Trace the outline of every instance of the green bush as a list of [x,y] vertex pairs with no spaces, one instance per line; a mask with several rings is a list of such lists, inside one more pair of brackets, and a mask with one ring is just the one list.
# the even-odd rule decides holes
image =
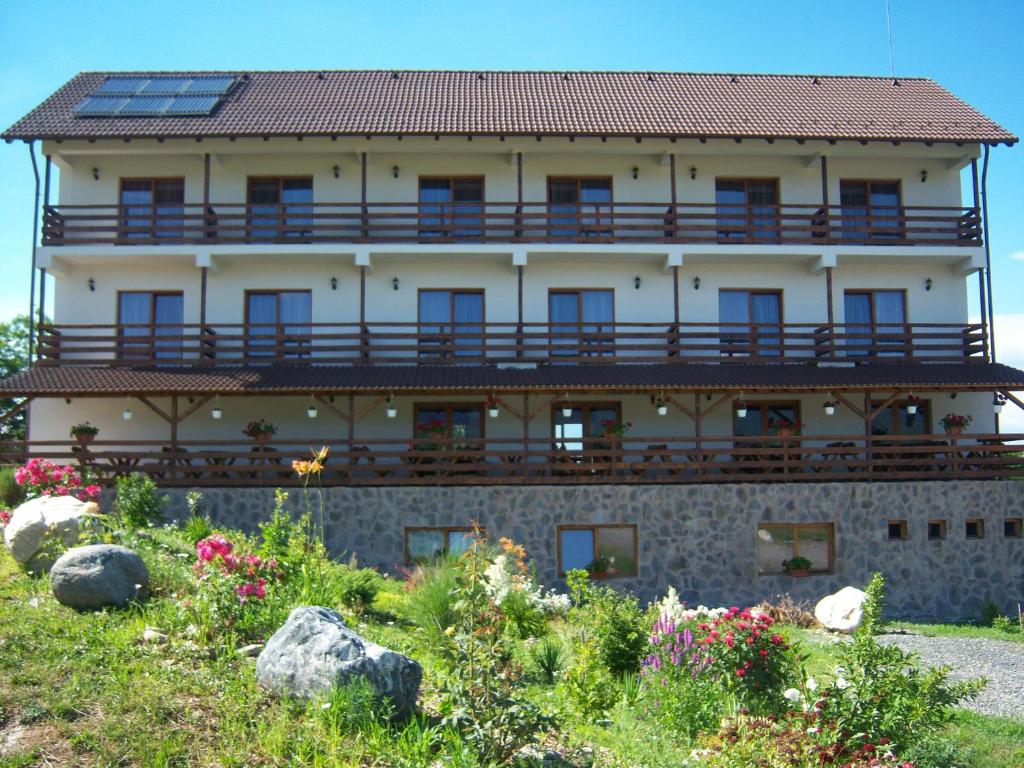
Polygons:
[[531,601],[530,595],[521,590],[510,590],[502,600],[500,607],[504,620],[505,631],[512,637],[518,639],[535,638],[544,636],[548,629],[547,618],[542,610]]
[[16,482],[15,477],[16,467],[8,466],[0,467],[0,508],[13,509],[22,503],[25,499],[25,495],[24,488]]
[[530,648],[530,656],[534,667],[548,684],[553,684],[557,676],[565,669],[565,650],[563,645],[557,637],[549,636],[542,639]]
[[383,583],[383,579],[377,571],[367,568],[358,568],[345,565],[336,566],[332,574],[332,580],[340,603],[349,608],[356,611],[361,611],[372,604]]
[[983,627],[992,627],[994,620],[1000,617],[1001,613],[997,604],[991,600],[987,600],[982,607],[979,621],[979,625]]
[[139,472],[116,478],[116,496],[113,507],[114,515],[122,523],[130,528],[147,527],[161,521],[163,508],[169,500],[168,495],[160,495],[152,478]]
[[593,638],[582,640],[576,644],[573,662],[567,671],[561,684],[562,692],[577,713],[586,718],[602,716],[616,704],[620,696],[620,692],[613,677],[601,660],[600,648]]
[[450,556],[439,560],[432,565],[420,567],[416,577],[418,582],[409,592],[402,610],[403,615],[423,630],[429,640],[439,640],[446,628],[454,624],[454,606],[456,598],[454,593],[457,583],[456,559]]
[[614,676],[639,672],[641,660],[647,649],[649,622],[636,597],[631,594],[622,594],[609,587],[592,585],[582,571],[573,571],[567,578],[576,606],[570,611],[569,618],[596,641],[600,660]]

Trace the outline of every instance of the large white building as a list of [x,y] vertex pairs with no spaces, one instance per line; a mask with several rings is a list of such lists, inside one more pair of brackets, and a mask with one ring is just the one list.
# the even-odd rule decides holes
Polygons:
[[[979,168],[990,147],[1018,139],[927,79],[653,73],[327,72],[80,73],[2,136],[40,144],[45,164],[38,286],[52,286],[53,318],[38,325],[33,368],[0,384],[0,393],[28,397],[30,445],[7,447],[7,460],[31,454],[78,461],[105,480],[127,471],[147,471],[166,486],[222,488],[295,484],[290,461],[323,444],[332,450],[322,481],[328,486],[498,486],[511,487],[942,481],[1014,476],[1013,436],[998,435],[998,410],[1024,375],[993,360]],[[587,509],[576,509],[550,535],[559,571],[617,553],[620,573],[635,573],[645,547],[634,523],[595,526]],[[757,535],[814,560],[813,571],[836,572],[835,524],[790,522]],[[456,544],[468,522],[455,511],[445,525],[404,525],[404,557]],[[904,520],[885,520],[885,540],[946,537],[946,522],[917,531]],[[263,418],[277,427],[268,443],[242,433],[249,422]],[[86,420],[100,429],[92,443],[69,438],[70,427]],[[780,570],[776,550],[759,551],[761,574]],[[981,301],[981,322],[968,322],[968,291]],[[948,413],[972,417],[962,433],[941,421]],[[1002,527],[990,536],[1020,534],[1013,513]]]

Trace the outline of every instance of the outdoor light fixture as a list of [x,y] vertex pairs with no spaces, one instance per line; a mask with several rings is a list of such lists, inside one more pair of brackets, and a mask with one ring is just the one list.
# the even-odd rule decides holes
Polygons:
[[908,397],[908,403],[906,407],[907,414],[912,416],[917,414],[918,408],[917,398],[913,395],[911,393]]
[[133,414],[130,407],[126,407],[122,413],[122,417],[125,421],[129,421],[133,419]]
[[96,166],[92,168],[92,173],[94,180],[99,180],[99,170]]
[[487,399],[487,407],[489,418],[497,418],[499,415],[499,405],[496,396],[492,394]]
[[338,286],[338,281],[337,277],[332,276],[330,280],[331,289],[336,291]]
[[391,396],[387,397],[386,412],[386,416],[391,419],[397,418],[397,408],[394,404]]
[[333,174],[336,179],[340,177],[340,168],[338,165],[334,165],[332,171],[333,169]]
[[396,275],[396,277],[393,277],[392,282],[393,290],[398,292],[399,288],[399,280]]
[[307,414],[308,418],[312,419],[316,419],[318,416],[318,410],[315,404],[311,403],[307,409]]
[[695,166],[691,166],[689,170],[691,180],[695,180],[696,178],[697,173],[697,169]]
[[572,417],[573,410],[567,394],[565,397],[565,403],[562,408],[562,413],[563,417],[567,419]]
[[994,397],[992,404],[994,414],[999,415],[1002,411],[1006,401],[1006,398],[1001,395],[997,393]]
[[745,418],[747,415],[748,409],[741,392],[735,411],[737,418]]
[[928,172],[926,169],[922,169],[920,173],[920,179],[922,183],[926,183],[928,176]]
[[95,292],[95,289],[96,283],[94,278],[90,277],[87,282],[90,292]]
[[392,167],[393,176],[396,180],[397,179],[399,178],[400,172],[399,166],[396,165]]
[[830,399],[824,403],[824,411],[825,415],[830,416],[835,414],[836,407],[836,403]]
[[924,286],[926,291],[930,291],[932,287],[933,283],[933,282],[932,278],[928,277],[924,282]]
[[635,181],[636,180],[638,179],[639,169],[637,166],[633,166],[632,171],[632,177]]
[[638,274],[634,279],[634,285],[635,289],[639,290],[641,286],[641,282],[642,282],[641,278]]
[[697,276],[693,278],[693,286],[694,290],[699,290],[701,283],[701,277]]
[[659,395],[655,400],[655,405],[656,411],[659,416],[666,416],[668,412],[668,406],[666,401],[663,395]]
[[211,417],[216,420],[222,419],[223,413],[222,409],[218,406],[215,406],[211,411]]

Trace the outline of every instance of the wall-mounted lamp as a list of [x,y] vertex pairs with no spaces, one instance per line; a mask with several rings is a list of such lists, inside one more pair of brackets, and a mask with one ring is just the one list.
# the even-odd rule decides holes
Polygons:
[[694,290],[699,290],[701,283],[701,279],[698,275],[693,278],[693,286]]
[[99,170],[97,167],[93,167],[92,170],[92,175],[94,179],[98,181],[100,177]]
[[632,178],[637,181],[639,173],[639,169],[638,166],[633,166],[632,169]]
[[95,292],[96,283],[94,278],[90,277],[87,281],[88,289],[89,287],[90,292]]
[[695,166],[691,166],[689,170],[691,180],[695,180],[697,175],[697,169]]
[[391,419],[396,418],[397,416],[397,408],[394,404],[391,396],[389,395],[387,399],[386,406],[386,416]]
[[400,172],[399,166],[396,165],[392,167],[393,176],[396,180],[397,179],[399,178]]
[[920,171],[920,177],[921,183],[925,183],[927,180],[928,176],[928,172],[925,168]]
[[338,281],[337,277],[333,276],[330,279],[330,283],[332,290],[336,291],[338,286]]
[[930,291],[932,287],[933,283],[933,281],[929,276],[924,282],[924,286],[926,291]]
[[642,281],[640,276],[638,274],[634,279],[634,289],[639,290],[641,286]]
[[737,417],[742,419],[746,417],[748,412],[747,404],[746,404],[741,392],[739,399],[736,404],[735,412]]
[[336,179],[340,177],[340,169],[339,165],[334,165],[332,169],[333,171],[333,175]]
[[392,286],[394,291],[398,291],[400,283],[399,284],[399,280],[396,275],[392,280]]
[[1006,401],[1006,398],[1000,394],[996,393],[992,402],[993,410],[994,414],[999,415],[1002,411]]

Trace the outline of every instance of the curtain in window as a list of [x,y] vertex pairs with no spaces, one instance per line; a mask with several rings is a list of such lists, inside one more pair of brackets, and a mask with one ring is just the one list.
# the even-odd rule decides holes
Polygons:
[[736,238],[740,239],[746,237],[746,191],[744,182],[738,181],[718,180],[716,184],[716,212],[718,235],[720,239]]
[[279,185],[277,179],[265,179],[263,180],[250,180],[248,193],[249,201],[249,216],[250,238],[258,240],[271,240],[276,238],[280,221],[279,200]]
[[599,335],[602,331],[607,332],[613,330],[613,295],[611,291],[600,290],[581,292],[583,331],[588,335],[586,355],[591,356],[609,356],[614,354],[612,347],[614,343],[614,337],[603,337]]
[[873,237],[890,239],[899,238],[901,234],[899,216],[900,199],[899,192],[899,185],[895,183],[873,182],[870,187],[870,203],[872,224],[874,228]]
[[847,356],[863,356],[869,354],[872,347],[871,330],[872,313],[871,302],[871,295],[866,293],[846,293],[844,302]]
[[173,180],[155,182],[155,225],[154,236],[168,238],[181,238],[183,234],[184,220],[184,186],[182,181]]
[[752,322],[755,326],[759,354],[766,356],[777,356],[781,354],[781,309],[778,294],[755,293],[751,297]]
[[421,237],[441,237],[444,233],[443,218],[450,200],[450,183],[448,179],[421,179],[419,185],[420,219],[419,224]]
[[[722,347],[730,345],[746,345],[749,340],[750,328],[746,325],[749,321],[749,305],[748,300],[749,294],[745,291],[730,291],[724,290],[719,292],[719,322],[724,325],[720,329]],[[740,322],[744,325],[734,325]]]
[[482,293],[472,292],[462,292],[454,294],[452,302],[455,334],[456,355],[471,356],[480,356],[484,355],[483,297]]
[[182,350],[183,296],[172,294],[159,294],[154,297],[154,305],[153,312],[155,328],[154,335],[159,337],[155,343],[156,358],[181,358]]
[[610,236],[611,210],[612,195],[610,181],[605,179],[585,179],[580,181],[579,198],[582,215],[581,220],[585,235],[592,236]]
[[311,294],[307,292],[285,292],[280,294],[280,315],[279,322],[281,330],[285,337],[285,353],[287,357],[299,357],[304,355],[310,346],[311,322]]
[[578,209],[578,188],[575,180],[554,180],[549,183],[549,207],[551,236],[556,237],[575,237],[578,229],[578,221],[577,217]]
[[841,182],[840,189],[840,197],[842,221],[841,236],[846,239],[863,240],[867,238],[867,228],[868,200],[867,185],[861,182]]
[[776,184],[772,181],[749,181],[747,185],[747,201],[750,207],[750,214],[752,222],[752,228],[751,237],[770,240],[778,239],[778,217],[776,193]]
[[585,569],[594,561],[594,530],[562,530],[560,534],[561,554],[561,564],[563,572],[575,569]]
[[881,350],[880,354],[884,356],[901,356],[905,354],[903,347],[904,343],[905,323],[903,296],[902,292],[896,291],[879,291],[874,293],[876,329],[878,334],[891,336],[887,338],[882,338],[879,342],[881,346],[891,348]]
[[281,198],[283,217],[286,229],[285,236],[290,237],[308,237],[312,234],[313,220],[311,215],[313,211],[312,203],[313,199],[312,182],[308,179],[286,179],[281,182]]
[[[148,337],[151,333],[151,294],[147,292],[121,292],[119,302],[119,334],[123,337]],[[120,345],[124,356],[128,357],[133,356],[144,357],[148,356],[149,343],[122,341]]]
[[[451,295],[449,291],[419,291],[419,333],[424,334],[448,334],[452,332],[451,321]],[[448,346],[446,339],[435,338],[431,339],[422,339],[420,343],[420,354],[427,356],[439,356],[443,353],[442,348]]]
[[579,295],[575,293],[551,293],[549,300],[549,319],[551,326],[551,352],[553,356],[579,356],[578,336],[580,331],[579,302]]
[[276,342],[275,338],[277,331],[277,294],[248,294],[248,302],[247,315],[249,324],[246,331],[249,353],[259,356],[273,356]]

